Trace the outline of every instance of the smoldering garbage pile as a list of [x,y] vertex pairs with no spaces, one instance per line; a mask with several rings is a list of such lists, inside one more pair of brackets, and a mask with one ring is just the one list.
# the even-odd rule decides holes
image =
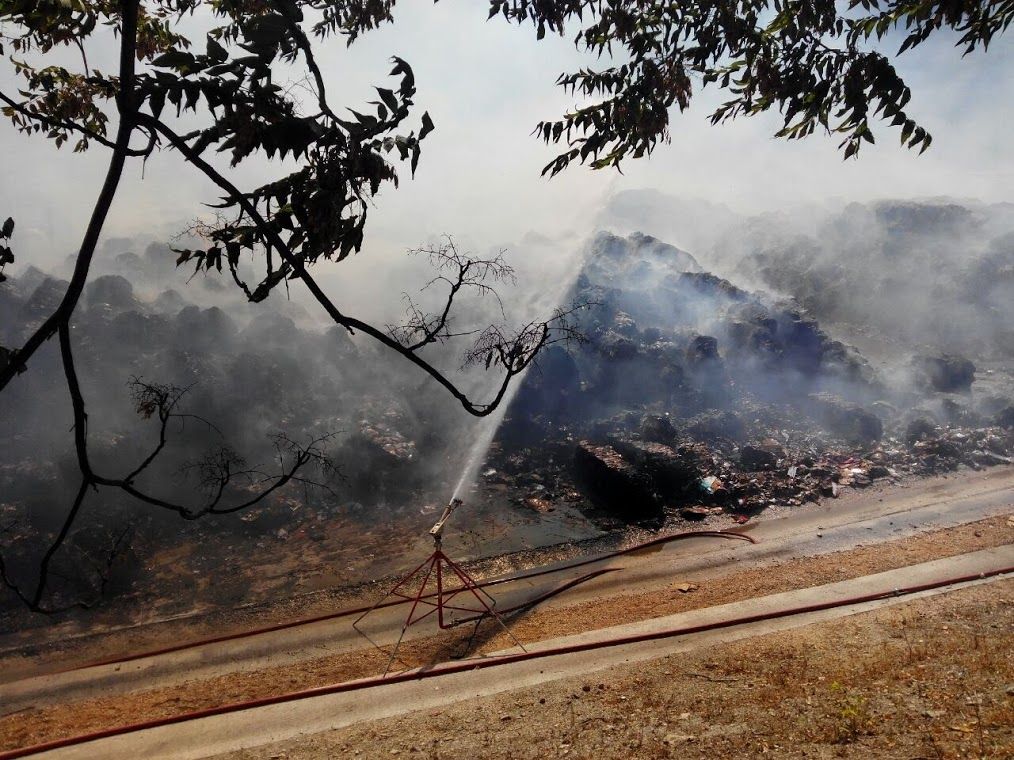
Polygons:
[[[525,378],[468,499],[479,510],[508,510],[537,526],[554,512],[578,516],[597,531],[636,522],[652,526],[668,520],[744,521],[769,506],[792,507],[880,481],[1012,462],[1014,414],[1010,395],[983,394],[976,362],[946,346],[920,346],[900,387],[853,348],[831,337],[796,300],[750,291],[706,271],[691,254],[643,234],[618,237],[604,232],[593,239],[571,299],[589,305],[577,314],[586,342],[549,347]],[[186,282],[165,246],[151,245],[140,255],[124,251],[122,240],[105,253],[74,323],[75,348],[91,411],[89,433],[96,461],[113,469],[150,447],[152,433],[134,415],[125,384],[132,374],[189,388],[185,410],[202,420],[173,431],[174,443],[147,484],[170,484],[178,498],[202,496],[180,474],[199,452],[226,439],[252,462],[272,460],[266,434],[280,428],[299,438],[338,430],[333,455],[343,476],[325,493],[284,489],[242,515],[189,522],[102,494],[88,503],[86,517],[56,561],[88,587],[80,557],[99,559],[111,544],[126,546],[109,593],[138,607],[169,615],[187,600],[250,601],[313,575],[328,584],[383,574],[390,549],[424,532],[434,517],[424,507],[446,499],[462,465],[461,413],[433,383],[407,369],[402,359],[313,320],[299,304],[275,297],[260,305],[244,304],[212,277]],[[30,575],[44,537],[57,530],[76,479],[63,380],[54,346],[48,345],[0,399],[0,541],[10,570]],[[31,268],[0,286],[0,345],[15,346],[56,306],[67,282]]]
[[[432,500],[431,487],[447,467],[448,440],[455,427],[441,390],[416,373],[406,372],[403,360],[352,339],[344,329],[316,321],[305,307],[280,295],[258,305],[246,304],[214,276],[193,278],[174,267],[175,255],[160,243],[125,251],[130,241],[109,242],[97,260],[72,326],[74,353],[88,406],[90,455],[103,473],[127,473],[158,441],[158,421],[137,416],[128,382],[132,376],[188,389],[179,410],[189,415],[169,425],[169,444],[137,486],[177,503],[201,507],[210,497],[198,481],[192,464],[227,445],[249,466],[273,474],[279,457],[269,436],[282,431],[298,441],[336,432],[327,449],[340,470],[337,477],[309,470],[303,474],[331,490],[288,486],[244,512],[187,521],[170,512],[141,505],[107,488],[90,494],[66,544],[54,558],[56,601],[92,598],[98,585],[106,585],[107,596],[152,614],[175,614],[199,599],[227,604],[259,598],[299,577],[330,577],[335,571],[356,581],[386,572],[381,547],[402,544],[406,533],[421,532],[428,517],[419,514],[420,500]],[[56,343],[50,340],[33,358],[27,370],[0,395],[0,545],[10,575],[33,589],[40,556],[62,524],[78,481],[71,434],[72,418]],[[28,268],[0,285],[0,346],[18,346],[55,309],[67,286],[67,272]],[[234,504],[259,490],[256,475],[225,495]],[[0,588],[0,608],[17,609],[17,602]],[[115,553],[115,564],[107,585],[98,576]]]
[[1014,411],[1008,399],[970,394],[976,366],[967,358],[944,354],[914,357],[909,376],[915,384],[893,389],[856,350],[832,338],[794,302],[744,290],[703,270],[690,254],[640,234],[622,238],[603,233],[596,238],[574,296],[592,304],[583,317],[586,345],[550,348],[512,406],[485,475],[485,488],[516,492],[515,500],[540,511],[587,499],[605,520],[659,520],[677,514],[692,520],[728,512],[741,522],[771,505],[795,506],[880,481],[949,471],[964,466],[975,469],[1011,463]]
[[777,213],[726,222],[705,255],[712,268],[777,293],[787,295],[827,323],[842,325],[857,335],[870,334],[889,342],[894,350],[906,353],[930,348],[975,359],[1014,359],[1014,207],[1011,203],[989,204],[943,200],[921,201],[888,200],[802,214]]

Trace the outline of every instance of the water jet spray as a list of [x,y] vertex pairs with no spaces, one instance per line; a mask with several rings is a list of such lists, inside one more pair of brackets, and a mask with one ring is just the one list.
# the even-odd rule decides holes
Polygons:
[[[355,629],[381,651],[385,651],[357,625],[392,596],[412,603],[396,643],[390,653],[385,673],[389,672],[408,627],[435,614],[440,629],[446,629],[469,622],[475,622],[477,627],[487,617],[492,617],[523,652],[525,647],[510,631],[497,611],[495,599],[443,552],[442,541],[444,530],[451,515],[464,504],[462,496],[472,483],[512,402],[517,394],[530,367],[526,367],[509,384],[496,409],[482,420],[450,499],[437,521],[428,532],[434,543],[434,550],[427,559],[396,583],[394,587],[353,623]],[[558,287],[543,295],[543,300],[556,307],[573,288],[584,262],[584,256],[576,256],[568,264],[568,270],[556,280]],[[444,587],[445,573],[447,578],[457,585],[449,590]],[[450,612],[468,613],[465,618],[451,619]],[[414,592],[406,593],[406,589],[421,578]],[[453,603],[457,597],[464,597],[466,601]],[[435,593],[427,591],[435,583]]]

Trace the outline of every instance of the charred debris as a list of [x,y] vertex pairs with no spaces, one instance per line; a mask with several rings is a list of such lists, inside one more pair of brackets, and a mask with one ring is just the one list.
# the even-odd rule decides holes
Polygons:
[[[526,375],[467,500],[477,507],[471,518],[502,525],[470,548],[475,555],[516,548],[513,530],[523,523],[528,546],[590,536],[631,524],[652,528],[681,521],[743,522],[770,507],[789,508],[905,477],[1010,464],[1014,450],[1014,407],[1008,354],[979,369],[980,355],[963,356],[950,344],[894,352],[889,366],[834,338],[797,299],[748,290],[705,270],[693,255],[649,236],[600,233],[591,242],[571,298],[591,304],[578,317],[585,342],[550,346]],[[437,389],[406,374],[398,362],[315,322],[297,303],[280,298],[254,306],[232,301],[214,277],[184,283],[166,246],[151,245],[141,255],[121,252],[128,242],[112,240],[75,323],[84,378],[93,399],[95,456],[114,460],[149,444],[124,388],[131,374],[188,387],[187,411],[193,414],[161,474],[175,479],[200,452],[227,439],[253,463],[273,456],[266,435],[279,427],[295,435],[340,431],[333,454],[341,473],[329,492],[310,495],[291,487],[244,514],[183,524],[171,516],[132,510],[112,500],[93,506],[60,560],[69,590],[108,583],[109,595],[157,614],[173,614],[192,602],[234,604],[297,588],[327,587],[391,573],[389,546],[408,546],[433,520],[425,505],[442,503],[462,465],[461,421]],[[29,372],[31,382],[16,382],[0,401],[0,542],[12,572],[30,572],[34,548],[58,523],[75,466],[60,421],[70,416],[46,399],[60,397],[56,355],[41,351]],[[59,278],[31,268],[0,286],[0,345],[12,345],[51,310],[66,285]]]
[[771,506],[795,507],[880,481],[1011,463],[1014,411],[1003,397],[976,398],[970,392],[976,368],[968,358],[951,355],[918,355],[909,360],[906,388],[895,389],[857,350],[831,337],[794,303],[747,291],[702,270],[690,254],[639,234],[624,238],[603,234],[596,239],[577,287],[579,297],[596,303],[584,320],[588,343],[572,349],[552,348],[529,378],[511,409],[485,475],[487,487],[527,492],[514,498],[534,509],[547,512],[559,501],[586,501],[604,517],[626,521],[657,521],[676,514],[695,521],[726,512],[741,522]]

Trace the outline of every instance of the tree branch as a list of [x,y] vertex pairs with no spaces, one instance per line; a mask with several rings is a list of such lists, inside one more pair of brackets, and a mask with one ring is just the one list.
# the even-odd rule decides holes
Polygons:
[[41,345],[55,334],[60,326],[67,324],[82,294],[96,246],[117,189],[128,153],[130,139],[135,126],[136,105],[134,93],[137,24],[139,0],[121,0],[122,19],[119,74],[120,90],[116,100],[120,116],[113,152],[103,185],[95,205],[78,254],[68,289],[56,310],[0,368],[0,392],[15,377]]
[[[505,262],[502,251],[494,259],[477,259],[460,252],[451,236],[446,234],[445,242],[435,247],[431,246],[410,250],[411,254],[426,254],[438,272],[451,271],[451,276],[440,274],[425,285],[423,291],[438,282],[446,283],[449,289],[439,315],[426,315],[407,295],[409,319],[407,324],[399,326],[388,326],[388,333],[402,344],[408,351],[417,351],[430,344],[478,331],[454,334],[449,331],[450,316],[456,298],[463,289],[475,290],[482,296],[493,295],[503,316],[503,303],[497,290],[488,281],[516,283],[513,269]],[[417,335],[421,336],[416,341],[411,340]]]
[[[25,104],[16,102],[0,90],[0,100],[27,119],[38,122],[50,127],[58,127],[80,133],[109,149],[118,150],[118,144],[99,133],[73,121],[63,120],[28,110]],[[139,149],[127,148],[123,151],[126,156],[147,158],[153,152],[155,145],[154,135],[149,135],[149,144],[144,148]]]
[[[344,327],[352,333],[358,330],[396,352],[421,369],[448,391],[468,413],[478,417],[486,416],[492,413],[503,399],[510,381],[515,374],[507,373],[492,400],[486,403],[473,402],[461,391],[438,369],[390,335],[368,323],[342,313],[325,293],[306,268],[302,260],[292,252],[274,229],[266,221],[248,197],[206,161],[166,124],[148,114],[138,113],[138,123],[149,127],[160,134],[190,162],[226,193],[231,200],[243,209],[286,263],[291,266],[295,276],[303,281],[310,292],[336,324]],[[519,371],[528,365],[532,357],[528,358]],[[544,344],[544,340],[535,344],[537,350]],[[549,322],[543,323],[549,330]]]
[[[132,481],[152,464],[166,446],[168,420],[191,416],[174,412],[186,390],[172,386],[146,383],[133,378],[136,411],[143,417],[157,416],[159,420],[159,440],[153,451],[124,478],[111,478],[95,472],[89,459],[87,436],[87,412],[74,361],[69,325],[65,321],[57,327],[62,363],[72,404],[74,443],[81,483],[60,531],[47,549],[39,564],[39,579],[34,592],[28,593],[10,576],[4,557],[0,554],[0,582],[9,589],[32,611],[51,614],[75,608],[90,608],[102,599],[109,577],[101,572],[98,597],[90,602],[80,601],[58,608],[42,605],[52,571],[50,563],[64,544],[79,514],[89,488],[107,487],[118,489],[142,502],[174,512],[188,520],[194,520],[209,514],[227,515],[252,507],[291,482],[330,490],[326,483],[299,476],[299,472],[311,463],[316,464],[326,478],[338,473],[322,447],[335,436],[330,433],[312,439],[305,445],[300,445],[280,433],[274,437],[281,469],[278,476],[266,475],[258,470],[236,469],[236,465],[244,466],[241,458],[225,448],[213,453],[197,466],[203,468],[205,484],[213,485],[214,495],[205,505],[196,508],[164,500],[141,491]],[[261,483],[272,481],[270,485],[248,499],[227,507],[219,507],[227,488],[237,479],[262,474]],[[125,533],[116,539],[106,564],[108,570],[124,539]],[[283,449],[292,457],[291,464],[285,467]]]
[[78,607],[88,608],[94,604],[79,602],[60,608],[43,607],[42,602],[50,574],[50,564],[54,556],[64,543],[77,517],[89,487],[89,482],[87,477],[83,478],[69,512],[60,531],[43,556],[39,566],[39,579],[34,592],[30,594],[25,592],[10,576],[2,556],[0,556],[0,581],[10,590],[32,611],[52,614]]
[[317,89],[316,95],[321,112],[331,118],[333,122],[338,122],[339,120],[327,103],[325,83],[321,72],[314,56],[310,42],[297,21],[290,18],[284,7],[279,7],[279,13],[284,19],[297,46],[301,51],[315,81]]

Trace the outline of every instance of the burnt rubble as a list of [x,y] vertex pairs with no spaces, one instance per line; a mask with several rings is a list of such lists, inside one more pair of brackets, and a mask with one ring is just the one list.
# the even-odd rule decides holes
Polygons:
[[[665,444],[647,440],[636,430],[605,436],[601,443],[585,439],[573,440],[573,467],[540,464],[537,450],[527,450],[517,473],[540,473],[540,481],[554,482],[555,488],[538,492],[540,512],[557,503],[572,502],[575,489],[607,516],[626,522],[656,521],[669,513],[693,520],[727,512],[741,522],[771,506],[793,507],[825,498],[836,498],[847,488],[863,489],[874,483],[897,482],[906,477],[946,473],[965,467],[975,470],[1014,463],[1014,429],[997,426],[969,428],[932,424],[917,436],[896,424],[879,440],[860,447],[808,429],[787,427],[800,422],[787,416],[781,420],[786,427],[745,422],[739,438],[716,437],[707,442],[695,438],[685,425]],[[525,480],[497,470],[496,479],[519,493],[526,492]],[[641,430],[658,431],[658,425],[648,417]]]
[[[539,507],[572,501],[576,490],[604,520],[656,522],[668,514],[694,520],[728,512],[741,521],[772,505],[790,507],[908,476],[1009,464],[1014,440],[1007,411],[988,418],[948,394],[938,399],[936,409],[915,414],[899,412],[910,400],[893,395],[858,351],[830,337],[795,304],[744,290],[687,262],[686,252],[674,253],[669,267],[663,266],[652,243],[646,261],[641,261],[645,235],[622,238],[602,234],[592,248],[573,295],[593,304],[584,317],[585,344],[546,352],[546,371],[530,373],[508,415],[490,464],[522,505],[527,484],[499,466],[497,456],[523,456],[524,466],[514,471],[540,474]],[[976,368],[960,357],[942,356],[927,363],[936,373],[928,389],[967,390]],[[571,463],[565,467],[566,456],[540,457],[539,451],[569,449]],[[648,269],[661,276],[647,283],[642,273]]]
[[574,474],[578,482],[589,494],[592,502],[621,517],[633,520],[660,515],[661,505],[656,495],[648,469],[643,466],[639,468],[619,454],[615,449],[607,445],[595,445],[583,440],[574,449]]
[[[691,254],[645,235],[600,235],[594,240],[570,298],[589,305],[575,315],[585,342],[548,346],[525,377],[479,473],[477,489],[466,498],[493,526],[480,534],[545,544],[636,523],[652,529],[673,520],[745,521],[767,508],[791,508],[908,477],[1010,464],[1014,448],[1014,408],[1009,390],[995,381],[986,396],[978,389],[993,377],[986,363],[928,349],[907,370],[923,379],[898,392],[860,351],[836,339],[796,300],[750,291],[705,270]],[[410,537],[422,536],[459,475],[471,430],[440,389],[407,372],[402,360],[357,341],[339,327],[314,325],[294,303],[270,302],[255,308],[228,300],[214,279],[197,279],[191,287],[171,279],[172,255],[158,246],[115,258],[119,269],[90,283],[74,323],[76,345],[93,421],[89,432],[97,461],[116,462],[149,446],[151,430],[138,424],[123,385],[132,373],[190,388],[186,411],[215,424],[187,423],[156,476],[167,482],[210,445],[231,441],[256,465],[275,456],[265,436],[280,429],[297,436],[337,431],[333,457],[341,474],[331,492],[309,495],[298,487],[284,489],[240,516],[189,522],[109,501],[88,507],[89,526],[72,543],[76,557],[91,556],[130,525],[130,548],[117,568],[118,590],[132,585],[133,600],[173,615],[202,593],[233,604],[286,587],[307,562],[332,583],[364,579],[388,567],[390,546],[411,546]],[[23,547],[41,546],[57,524],[51,504],[65,502],[76,466],[61,423],[42,428],[34,421],[53,418],[50,399],[63,397],[61,374],[50,346],[33,358],[29,382],[13,383],[0,408],[15,423],[0,430],[0,526],[14,525],[3,547],[16,571],[35,566]],[[0,286],[0,346],[15,346],[57,304],[67,283],[31,269]],[[236,573],[232,581],[209,581],[219,560]],[[489,543],[476,538],[474,553],[491,553]],[[251,584],[252,567],[267,569]],[[219,558],[204,547],[222,546]]]
[[975,377],[975,364],[966,358],[950,354],[945,354],[938,356],[918,356],[913,359],[913,365],[917,379],[925,386],[941,392],[969,392]]

